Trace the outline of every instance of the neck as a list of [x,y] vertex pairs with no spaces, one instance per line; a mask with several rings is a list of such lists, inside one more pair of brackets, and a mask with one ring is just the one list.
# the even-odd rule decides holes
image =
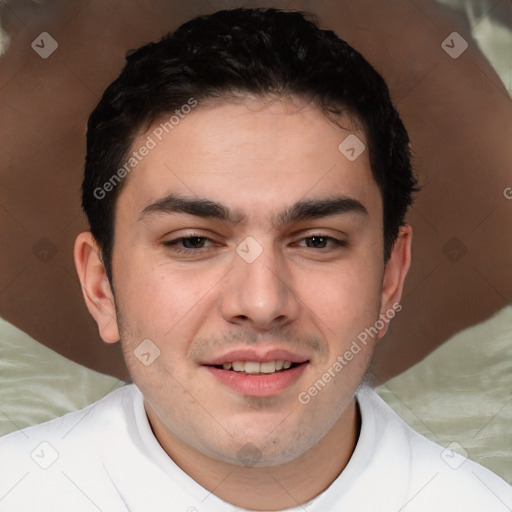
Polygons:
[[153,426],[155,435],[164,449],[177,465],[199,484],[223,500],[239,507],[251,510],[275,511],[298,506],[311,500],[325,490],[336,479],[346,466],[354,450],[360,430],[360,414],[355,398],[349,404],[334,425],[318,443],[305,453],[293,461],[278,466],[258,467],[248,467],[233,465],[211,458],[183,443],[167,431],[159,431],[158,422]]

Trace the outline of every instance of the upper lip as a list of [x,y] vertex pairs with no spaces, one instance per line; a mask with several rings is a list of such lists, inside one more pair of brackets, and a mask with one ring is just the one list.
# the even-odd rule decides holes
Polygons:
[[305,362],[309,360],[309,358],[285,349],[255,350],[257,349],[240,349],[234,350],[220,356],[209,359],[201,364],[211,366],[238,361],[248,361],[261,363],[275,360],[290,361],[297,364]]

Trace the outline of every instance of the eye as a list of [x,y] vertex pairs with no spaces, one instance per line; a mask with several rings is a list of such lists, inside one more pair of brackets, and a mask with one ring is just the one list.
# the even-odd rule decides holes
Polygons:
[[180,253],[192,252],[204,249],[207,242],[211,242],[211,245],[216,245],[212,240],[206,237],[196,235],[192,235],[187,237],[182,237],[172,240],[164,242],[163,245],[168,248],[175,252]]
[[[165,241],[162,245],[177,254],[190,254],[203,252],[213,247],[218,246],[214,241],[207,237],[201,236],[197,234],[191,234],[190,236],[180,237],[173,240]],[[338,247],[345,247],[349,244],[346,241],[340,240],[333,237],[321,234],[315,234],[301,239],[297,245],[311,249],[316,249],[323,252],[335,249]]]
[[321,234],[316,234],[309,237],[304,238],[300,241],[306,241],[306,247],[310,248],[319,249],[326,249],[333,248],[337,246],[343,247],[347,246],[347,242],[328,236]]

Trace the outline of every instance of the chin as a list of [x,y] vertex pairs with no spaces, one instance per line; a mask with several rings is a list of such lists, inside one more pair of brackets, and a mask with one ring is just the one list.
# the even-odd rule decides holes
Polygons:
[[266,431],[258,434],[246,432],[241,436],[234,435],[214,456],[214,458],[237,466],[254,467],[268,467],[277,466],[291,462],[303,455],[319,440],[315,437],[306,435],[298,429],[294,429],[294,431],[284,430],[277,432],[275,426],[270,430],[268,424]]
[[279,450],[264,448],[260,450],[257,444],[250,442],[246,442],[239,450],[235,452],[230,451],[229,453],[223,452],[221,453],[217,452],[212,458],[226,463],[232,465],[243,467],[258,468],[279,466],[293,461],[298,458],[301,454],[296,447],[280,447]]

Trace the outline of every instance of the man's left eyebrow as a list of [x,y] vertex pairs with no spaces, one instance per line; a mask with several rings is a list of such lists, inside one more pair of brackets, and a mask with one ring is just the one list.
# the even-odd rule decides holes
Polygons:
[[273,217],[273,225],[277,228],[303,221],[320,219],[326,217],[344,214],[354,213],[365,217],[369,215],[365,206],[359,200],[344,196],[332,196],[330,197],[306,200],[300,201]]

